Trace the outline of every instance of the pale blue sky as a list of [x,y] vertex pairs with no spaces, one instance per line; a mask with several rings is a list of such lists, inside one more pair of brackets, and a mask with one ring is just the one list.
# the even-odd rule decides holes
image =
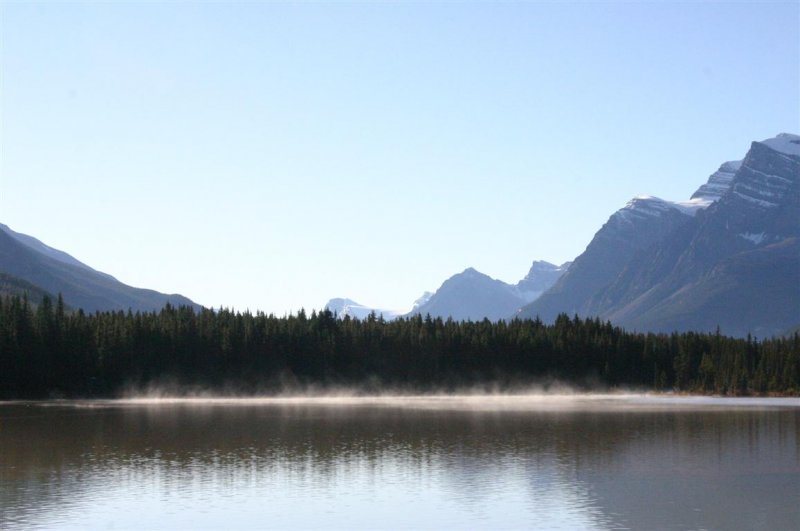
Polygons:
[[364,304],[400,309],[468,265],[510,283],[523,277],[534,258],[560,263],[578,255],[612,212],[640,193],[685,200],[723,161],[743,157],[751,141],[800,130],[800,9],[795,2],[505,3],[435,2],[383,3],[2,2],[2,160],[0,164],[0,220],[128,283],[187,295],[202,304],[279,313],[320,306],[331,297],[348,296]]

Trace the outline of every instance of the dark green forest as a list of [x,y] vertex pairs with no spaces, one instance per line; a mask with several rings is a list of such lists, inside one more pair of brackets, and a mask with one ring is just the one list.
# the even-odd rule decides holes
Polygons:
[[762,340],[729,338],[718,334],[687,333],[659,334],[630,333],[601,320],[560,315],[552,326],[536,320],[462,322],[417,316],[388,322],[375,315],[362,320],[335,317],[329,310],[281,317],[270,315],[168,306],[156,313],[67,311],[60,296],[56,302],[46,297],[35,307],[22,296],[0,297],[0,399],[17,399],[64,397],[112,397],[131,389],[142,389],[167,382],[185,388],[227,393],[268,393],[297,389],[345,386],[368,392],[387,390],[415,392],[456,390],[464,387],[493,385],[513,390],[532,383],[559,382],[583,388],[628,388],[735,395],[760,394],[800,394],[800,336]]

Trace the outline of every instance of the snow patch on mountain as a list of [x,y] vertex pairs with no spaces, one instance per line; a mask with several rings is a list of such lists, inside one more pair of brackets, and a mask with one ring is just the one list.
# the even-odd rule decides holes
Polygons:
[[560,265],[556,265],[545,261],[534,261],[527,275],[514,286],[517,296],[526,304],[534,301],[555,283],[568,269],[572,262],[566,262]]
[[780,133],[775,137],[761,141],[759,143],[767,146],[777,152],[791,156],[800,157],[800,135],[798,135],[787,133]]
[[697,212],[706,208],[712,204],[714,200],[706,198],[697,198],[686,201],[671,202],[672,205],[683,213],[692,216],[696,215]]
[[404,314],[404,311],[398,311],[369,307],[347,298],[333,298],[325,306],[326,309],[334,313],[340,318],[348,316],[352,318],[363,319],[367,318],[371,313],[382,317],[387,320],[392,320]]
[[411,314],[420,307],[425,304],[433,297],[434,293],[429,291],[425,291],[422,296],[415,300],[411,310]]
[[653,196],[645,195],[641,195],[633,198],[621,209],[611,216],[628,223],[633,223],[638,219],[643,219],[649,217],[659,217],[670,211],[676,211],[689,216],[694,216],[698,211],[706,208],[714,202],[712,199],[701,197],[695,198],[685,201],[669,201]]
[[433,293],[426,291],[423,295],[416,299],[410,309],[391,310],[363,305],[349,298],[336,298],[330,299],[324,308],[335,313],[340,319],[348,316],[352,318],[363,319],[367,318],[371,314],[381,316],[386,320],[390,321],[414,311],[414,310],[428,302],[433,295]]
[[649,217],[659,217],[670,211],[676,211],[689,216],[695,216],[699,211],[707,208],[729,191],[736,174],[742,167],[743,161],[726,161],[709,177],[708,181],[704,184],[687,201],[670,201],[649,195],[640,195],[633,198],[612,217],[628,223],[633,223],[638,219],[643,219]]
[[756,234],[746,233],[741,233],[737,235],[744,239],[752,242],[753,244],[758,245],[767,238],[766,234],[764,232]]

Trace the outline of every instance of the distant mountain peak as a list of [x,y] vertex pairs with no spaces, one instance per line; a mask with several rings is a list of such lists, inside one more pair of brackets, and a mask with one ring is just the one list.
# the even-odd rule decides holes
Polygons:
[[571,260],[560,265],[553,264],[549,262],[539,260],[541,261],[534,261],[525,277],[517,284],[518,286],[530,281],[534,281],[542,276],[550,276],[554,275],[559,276],[565,272],[572,263]]
[[347,306],[360,306],[359,304],[351,299],[347,298],[333,298],[328,301],[328,303],[324,306],[332,311],[341,311],[341,309]]
[[530,269],[528,275],[534,272],[539,271],[549,271],[554,270],[559,268],[560,266],[546,261],[540,260],[533,261]]
[[514,285],[493,278],[471,267],[447,278],[435,292],[426,292],[416,300],[408,313],[383,310],[364,306],[346,298],[333,298],[326,304],[326,308],[337,313],[339,317],[349,316],[363,318],[371,313],[382,314],[385,319],[390,320],[402,315],[424,315],[461,320],[467,319],[480,320],[486,318],[495,320],[509,317],[522,306],[532,301],[550,287],[564,274],[572,262],[556,265],[543,260],[533,261],[527,276]]
[[400,311],[369,307],[361,304],[349,298],[332,298],[325,305],[323,308],[335,313],[340,319],[348,316],[352,318],[363,319],[367,318],[371,314],[379,315],[388,320],[393,320],[406,312]]
[[556,265],[546,261],[534,261],[526,276],[516,284],[515,288],[523,300],[525,304],[532,302],[548,289],[554,285],[568,269],[573,262],[569,261],[560,265]]
[[425,291],[422,296],[415,300],[411,310],[412,314],[414,311],[428,302],[435,293],[429,291]]
[[444,318],[451,317],[457,320],[471,319],[476,320],[487,318],[493,320],[507,318],[524,305],[534,300],[555,283],[567,269],[572,262],[567,262],[559,266],[542,260],[533,262],[526,277],[513,285],[491,277],[471,267],[445,280],[435,293],[426,295],[425,300],[420,304],[416,304],[411,314],[428,314]]

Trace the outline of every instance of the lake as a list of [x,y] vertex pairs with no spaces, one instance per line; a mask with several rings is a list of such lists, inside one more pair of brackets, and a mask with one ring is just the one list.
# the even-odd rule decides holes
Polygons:
[[140,399],[107,401],[0,402],[0,529],[311,529],[544,529],[800,529],[800,399],[736,399],[634,395],[564,395],[506,396],[338,397],[254,399]]

